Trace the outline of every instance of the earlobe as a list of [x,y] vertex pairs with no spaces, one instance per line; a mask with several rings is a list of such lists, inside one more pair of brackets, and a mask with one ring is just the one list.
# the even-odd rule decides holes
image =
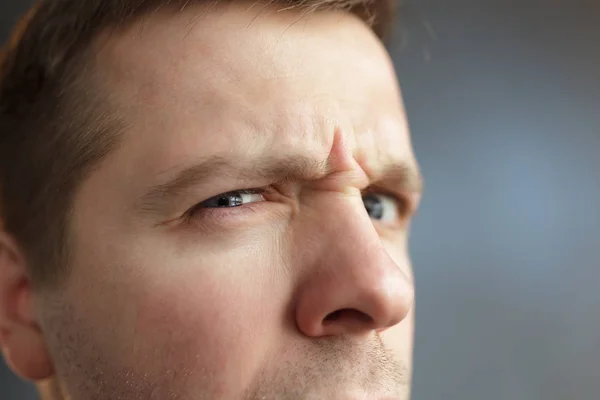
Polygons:
[[6,360],[9,366],[16,374],[27,380],[34,381],[44,380],[54,375],[54,369],[52,364],[44,341],[40,331],[28,327],[14,329],[8,337],[4,345],[4,351]]
[[48,378],[54,374],[52,363],[45,343],[44,336],[36,320],[33,308],[33,293],[22,255],[20,253],[15,241],[5,232],[0,229],[0,346],[7,362],[14,372],[25,379],[34,381]]

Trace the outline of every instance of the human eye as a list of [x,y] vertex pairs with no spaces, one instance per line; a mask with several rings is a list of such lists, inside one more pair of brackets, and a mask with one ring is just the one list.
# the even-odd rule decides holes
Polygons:
[[238,207],[257,202],[264,201],[263,190],[257,189],[252,189],[248,190],[241,190],[224,193],[210,198],[200,203],[196,207],[196,209],[201,208],[207,209],[210,208],[227,208]]
[[201,221],[204,223],[211,221],[215,223],[228,221],[232,218],[236,218],[241,217],[248,212],[254,211],[253,206],[265,201],[266,189],[245,189],[227,192],[211,197],[197,204],[186,212],[186,219],[193,221]]
[[387,225],[392,225],[401,221],[404,207],[403,201],[394,196],[382,193],[374,192],[364,193],[362,198],[365,208],[371,219],[378,221]]

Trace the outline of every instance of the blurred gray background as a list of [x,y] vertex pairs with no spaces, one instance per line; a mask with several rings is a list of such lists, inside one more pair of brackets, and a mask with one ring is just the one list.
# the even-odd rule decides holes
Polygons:
[[[413,400],[534,400],[600,399],[600,170],[600,1],[413,0],[404,11],[391,48],[404,92],[416,152],[427,181],[426,196],[414,227],[411,244],[417,279],[417,322]],[[0,365],[0,400],[33,400],[33,393]],[[3,40],[15,19],[30,3],[23,0],[0,0],[0,36]]]

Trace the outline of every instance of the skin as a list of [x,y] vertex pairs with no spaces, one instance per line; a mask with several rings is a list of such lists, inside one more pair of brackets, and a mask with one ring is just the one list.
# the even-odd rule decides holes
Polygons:
[[[37,382],[48,398],[93,399],[409,399],[412,362],[414,281],[407,251],[408,230],[420,196],[420,183],[395,72],[384,47],[364,23],[346,13],[324,12],[302,16],[296,11],[249,10],[247,6],[233,5],[204,10],[192,8],[176,13],[162,12],[105,39],[96,61],[111,102],[127,117],[121,145],[97,166],[78,190],[71,222],[72,272],[60,290],[34,291],[27,277],[25,257],[6,231],[0,237],[0,342],[8,362],[22,377]],[[206,200],[225,192],[255,188],[240,207],[206,208]],[[383,215],[369,215],[362,200],[367,192],[382,206]]]

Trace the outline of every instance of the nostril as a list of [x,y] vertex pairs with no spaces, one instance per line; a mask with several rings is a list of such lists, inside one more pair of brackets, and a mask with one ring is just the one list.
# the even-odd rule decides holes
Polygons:
[[344,311],[347,311],[345,310],[338,310],[336,311],[331,313],[325,317],[325,321],[330,322],[336,321],[336,320],[340,319]]
[[364,324],[371,324],[375,321],[368,315],[364,313],[354,309],[341,309],[333,312],[329,314],[325,317],[324,322],[331,323],[336,323],[348,321],[353,321],[358,322]]

